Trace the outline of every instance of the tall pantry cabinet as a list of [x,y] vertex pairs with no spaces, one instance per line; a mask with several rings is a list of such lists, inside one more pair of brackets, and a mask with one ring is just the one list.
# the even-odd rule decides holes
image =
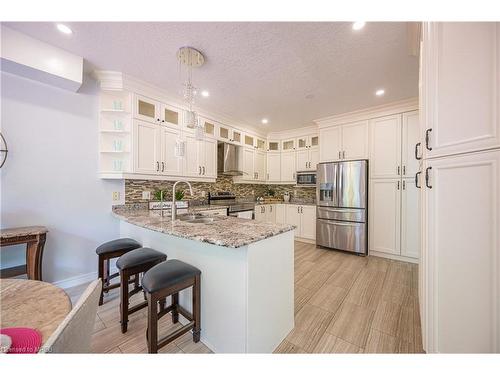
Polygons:
[[421,107],[421,129],[417,152],[422,161],[420,177],[422,205],[422,254],[420,266],[419,287],[424,349],[429,353],[500,353],[500,104],[500,23],[423,23],[420,103]]

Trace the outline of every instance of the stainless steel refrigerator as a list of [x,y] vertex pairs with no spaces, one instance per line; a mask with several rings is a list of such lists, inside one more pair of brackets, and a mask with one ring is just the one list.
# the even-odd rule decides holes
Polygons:
[[320,246],[357,253],[361,255],[367,255],[368,249],[368,160],[320,163],[317,168],[317,217],[316,244]]

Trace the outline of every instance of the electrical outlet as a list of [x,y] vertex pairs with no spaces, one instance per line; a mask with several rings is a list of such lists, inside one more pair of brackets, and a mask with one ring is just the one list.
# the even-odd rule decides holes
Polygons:
[[115,201],[120,201],[120,192],[116,191],[112,193],[112,200]]
[[204,191],[202,191],[201,194],[202,197],[206,197],[206,192]]
[[142,191],[142,199],[145,200],[150,200],[151,198],[151,192],[149,191]]

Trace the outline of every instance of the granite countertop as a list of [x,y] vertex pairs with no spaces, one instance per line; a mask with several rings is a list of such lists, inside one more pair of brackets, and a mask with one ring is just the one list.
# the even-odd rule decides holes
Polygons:
[[272,237],[296,228],[292,225],[257,222],[254,220],[242,219],[229,216],[215,216],[213,222],[209,223],[191,223],[184,221],[177,220],[172,222],[170,216],[161,217],[159,211],[143,209],[132,209],[118,206],[113,208],[113,215],[122,220],[129,223],[152,230],[174,236],[212,244],[225,247],[237,248]]

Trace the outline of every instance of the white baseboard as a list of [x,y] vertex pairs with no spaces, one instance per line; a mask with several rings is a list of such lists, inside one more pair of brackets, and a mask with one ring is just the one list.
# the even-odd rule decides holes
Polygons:
[[89,273],[76,276],[66,279],[53,282],[53,285],[57,286],[63,289],[67,289],[72,287],[81,285],[92,281],[97,279],[97,272],[93,272]]
[[417,264],[419,263],[419,259],[413,258],[397,255],[389,254],[376,251],[372,251],[370,250],[368,255],[370,256],[374,256],[384,258],[401,261],[411,263]]
[[316,241],[314,240],[298,237],[295,237],[294,240],[297,241],[310,244],[316,244]]

